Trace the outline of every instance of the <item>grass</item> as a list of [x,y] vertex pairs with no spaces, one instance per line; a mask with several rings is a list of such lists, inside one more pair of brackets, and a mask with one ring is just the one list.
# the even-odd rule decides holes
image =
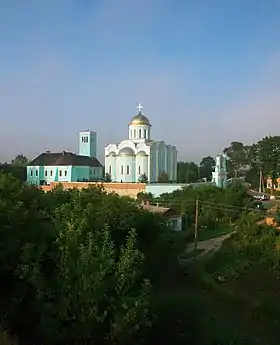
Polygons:
[[198,239],[199,241],[203,241],[218,237],[229,233],[233,231],[234,230],[230,227],[219,227],[221,228],[213,229],[200,229],[198,232]]

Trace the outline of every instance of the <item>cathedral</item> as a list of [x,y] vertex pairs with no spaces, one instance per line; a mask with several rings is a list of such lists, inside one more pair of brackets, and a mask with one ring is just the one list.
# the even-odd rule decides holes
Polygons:
[[142,107],[139,103],[138,108],[138,114],[132,118],[128,126],[128,139],[124,140],[118,144],[110,144],[105,147],[105,173],[110,175],[112,182],[144,182],[155,183],[161,181],[172,182],[177,180],[177,150],[175,146],[165,144],[165,141],[151,140],[151,125],[149,119],[142,114]]

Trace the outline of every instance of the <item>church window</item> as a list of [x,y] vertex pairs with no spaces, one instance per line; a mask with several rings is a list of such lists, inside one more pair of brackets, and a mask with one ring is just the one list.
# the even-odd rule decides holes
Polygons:
[[121,166],[121,175],[123,175],[123,166]]
[[112,168],[110,164],[109,169],[109,173],[111,176],[112,172]]
[[65,171],[65,176],[67,176],[67,171]]
[[138,171],[139,176],[141,173],[141,166],[139,164]]
[[36,176],[38,176],[38,170],[36,170]]
[[53,171],[51,169],[50,174],[51,177],[53,175]]
[[47,176],[47,170],[45,170],[45,176]]
[[31,177],[33,175],[33,171],[31,169],[30,174]]
[[139,129],[139,138],[143,137],[142,136],[141,129]]
[[130,172],[129,166],[128,164],[127,167],[126,172],[128,176]]
[[62,176],[62,170],[59,171],[59,176]]
[[136,129],[134,129],[134,140],[136,137]]
[[147,131],[148,130],[144,129],[144,138],[147,138]]

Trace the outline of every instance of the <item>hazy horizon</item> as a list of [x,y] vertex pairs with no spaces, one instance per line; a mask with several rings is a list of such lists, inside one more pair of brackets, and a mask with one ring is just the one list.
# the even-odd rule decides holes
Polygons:
[[152,123],[152,139],[163,140],[168,144],[177,145],[180,161],[198,161],[204,156],[214,156],[231,142],[237,140],[248,144],[267,135],[278,135],[280,123],[280,1],[242,0],[231,1],[213,0],[171,0],[67,1],[9,0],[0,3],[0,162],[8,161],[21,152],[31,159],[45,150],[58,151],[67,150],[76,152],[78,148],[78,131],[86,129],[97,131],[99,160],[104,161],[104,146],[128,138],[128,122],[137,112],[137,103],[142,102],[144,113]]

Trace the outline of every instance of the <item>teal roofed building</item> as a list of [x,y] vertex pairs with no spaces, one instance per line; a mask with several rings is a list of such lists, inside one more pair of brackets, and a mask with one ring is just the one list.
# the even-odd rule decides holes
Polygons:
[[58,153],[53,153],[49,151],[42,153],[27,165],[27,182],[31,184],[42,185],[50,184],[52,182],[76,182],[95,181],[99,181],[103,179],[103,167],[96,157],[97,148],[96,137],[96,132],[88,131],[79,132],[79,154],[65,151]]

